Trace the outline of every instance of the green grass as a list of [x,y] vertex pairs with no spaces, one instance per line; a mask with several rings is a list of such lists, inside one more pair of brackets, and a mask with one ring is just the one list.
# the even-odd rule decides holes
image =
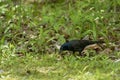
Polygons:
[[[59,1],[49,0],[36,0],[38,1],[28,0],[24,1],[24,0],[18,1],[20,0],[0,0],[0,63],[0,80],[120,80],[120,62],[115,62],[120,59],[119,40],[120,36],[119,32],[120,28],[119,26],[120,12],[119,7],[120,3],[119,1],[103,0],[102,1],[96,0],[91,1],[89,0],[79,0],[81,1],[68,0],[64,1],[64,0]],[[67,40],[76,39],[81,39],[85,37],[89,38],[93,40],[98,40],[102,37],[105,42],[106,46],[103,46],[103,50],[99,52],[99,54],[92,50],[89,50],[85,53],[88,55],[92,54],[93,56],[80,57],[76,57],[72,55],[66,55],[62,59],[58,53],[59,49],[55,46],[59,46]],[[110,58],[111,56],[116,58],[114,59]]]
[[1,64],[0,68],[5,72],[1,73],[1,80],[7,80],[11,79],[18,80],[38,80],[59,80],[63,79],[66,80],[70,79],[79,80],[103,80],[107,79],[110,80],[114,80],[112,79],[118,80],[120,79],[119,74],[120,76],[120,63],[118,62],[113,61],[106,56],[107,55],[102,55],[102,54],[97,56],[91,57],[85,57],[77,58],[71,55],[72,56],[65,56],[64,58],[60,58],[58,54],[50,54],[40,55],[26,54],[26,56],[20,57],[12,56],[12,55],[7,58],[5,57],[7,56],[3,56],[2,61],[1,59]]

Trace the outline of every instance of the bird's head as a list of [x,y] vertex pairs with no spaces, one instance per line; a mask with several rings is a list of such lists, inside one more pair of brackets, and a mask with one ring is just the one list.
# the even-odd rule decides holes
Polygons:
[[61,51],[69,50],[69,43],[64,43],[60,48],[60,52],[59,53],[63,52]]

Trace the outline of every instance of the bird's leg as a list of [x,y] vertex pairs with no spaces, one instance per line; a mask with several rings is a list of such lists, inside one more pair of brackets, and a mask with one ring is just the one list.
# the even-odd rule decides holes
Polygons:
[[73,54],[75,54],[75,51],[73,51]]
[[79,49],[79,55],[82,56],[83,56],[82,51],[82,49]]
[[76,57],[75,51],[73,51],[73,55]]
[[80,52],[79,51],[79,56],[83,56],[84,55]]

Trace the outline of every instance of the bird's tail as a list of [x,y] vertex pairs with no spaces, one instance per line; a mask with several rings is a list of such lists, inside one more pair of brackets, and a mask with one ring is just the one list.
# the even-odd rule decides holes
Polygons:
[[96,44],[102,43],[106,43],[103,41],[91,41],[88,43],[93,44],[98,43]]

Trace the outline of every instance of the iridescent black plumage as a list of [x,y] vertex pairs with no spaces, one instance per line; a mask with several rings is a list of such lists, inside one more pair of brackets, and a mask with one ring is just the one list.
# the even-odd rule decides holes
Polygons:
[[69,41],[63,44],[60,48],[60,52],[65,51],[65,50],[72,51],[74,54],[76,51],[80,53],[84,50],[85,47],[91,44],[99,43],[103,43],[103,41],[97,41],[83,40],[73,40]]

